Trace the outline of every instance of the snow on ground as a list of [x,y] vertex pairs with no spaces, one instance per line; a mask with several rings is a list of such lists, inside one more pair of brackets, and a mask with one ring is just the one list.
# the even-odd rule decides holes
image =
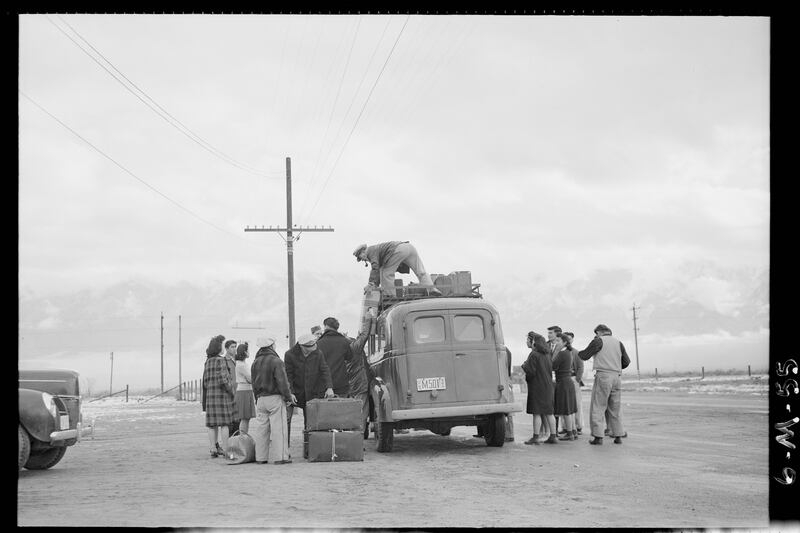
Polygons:
[[199,407],[199,402],[178,401],[175,397],[161,397],[147,400],[152,396],[129,396],[127,403],[124,396],[115,396],[92,401],[85,399],[82,404],[82,412],[85,419],[106,420],[123,420],[131,422],[143,419],[153,420],[158,419],[175,419],[196,416],[196,412]]

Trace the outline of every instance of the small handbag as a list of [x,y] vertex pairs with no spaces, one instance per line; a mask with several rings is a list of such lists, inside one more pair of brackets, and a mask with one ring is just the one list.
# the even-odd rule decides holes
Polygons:
[[242,433],[238,430],[228,439],[227,464],[243,464],[255,461],[255,443],[253,439],[249,434]]

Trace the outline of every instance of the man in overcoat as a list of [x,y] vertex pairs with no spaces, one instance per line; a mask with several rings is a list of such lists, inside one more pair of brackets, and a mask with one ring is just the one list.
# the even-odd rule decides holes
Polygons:
[[[285,352],[284,361],[291,394],[295,397],[294,405],[288,408],[288,416],[287,441],[289,441],[292,417],[295,408],[299,408],[305,410],[306,402],[311,399],[334,396],[333,385],[329,368],[323,354],[317,347],[315,335],[309,333],[300,337],[295,345]],[[304,415],[304,427],[307,427],[307,421]]]
[[340,323],[335,317],[326,317],[323,322],[324,329],[317,341],[317,347],[323,354],[330,371],[334,394],[340,397],[345,397],[349,396],[349,382],[345,362],[346,360],[351,358],[351,342],[343,335],[338,331]]

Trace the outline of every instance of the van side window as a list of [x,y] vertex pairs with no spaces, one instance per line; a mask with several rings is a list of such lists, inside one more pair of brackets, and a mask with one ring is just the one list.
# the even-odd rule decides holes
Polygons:
[[453,323],[454,327],[454,336],[456,341],[481,341],[485,339],[485,335],[483,321],[480,316],[461,315],[454,317]]
[[423,317],[415,320],[413,324],[413,336],[415,343],[419,344],[443,342],[445,338],[444,325],[444,321],[443,317]]

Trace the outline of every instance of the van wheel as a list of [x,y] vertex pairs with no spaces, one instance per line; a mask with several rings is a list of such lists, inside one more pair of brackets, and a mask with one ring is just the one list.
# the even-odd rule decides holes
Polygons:
[[505,441],[505,416],[501,413],[491,415],[491,418],[484,424],[484,437],[488,446],[498,447],[502,447]]
[[377,451],[383,453],[392,451],[393,443],[394,428],[395,424],[390,422],[379,422],[375,422],[375,437],[377,444]]
[[28,460],[30,455],[30,441],[26,431],[20,424],[18,427],[18,466],[20,471],[24,467]]
[[24,467],[30,470],[43,470],[51,468],[61,460],[65,454],[66,450],[66,446],[48,448],[39,453],[30,455],[30,457]]

